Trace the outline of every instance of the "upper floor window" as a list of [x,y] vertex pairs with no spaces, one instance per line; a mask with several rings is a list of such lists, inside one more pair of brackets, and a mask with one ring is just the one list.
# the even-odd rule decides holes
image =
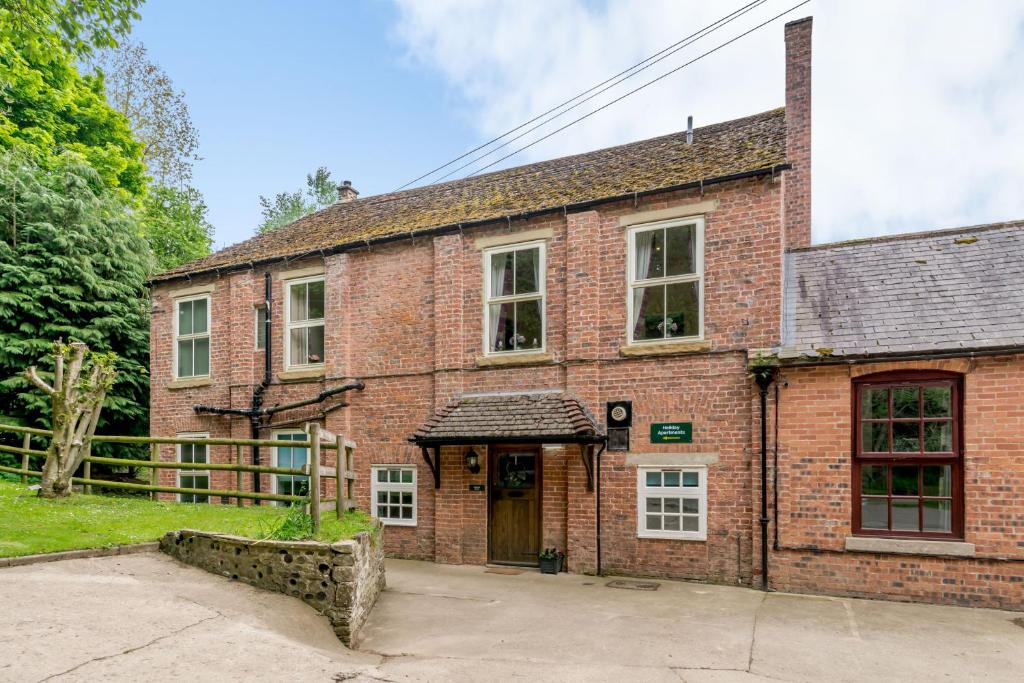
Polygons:
[[960,380],[954,376],[916,372],[862,379],[855,382],[854,485],[853,532],[864,535],[948,537],[962,537],[962,474]]
[[681,221],[675,220],[633,228],[629,234],[629,296],[628,300],[629,324],[629,342],[636,342],[683,338],[700,339],[703,333],[703,218],[691,218]]
[[286,321],[285,352],[286,364],[290,368],[324,365],[324,337],[325,285],[322,277],[289,281],[286,286]]
[[492,353],[543,351],[545,346],[545,245],[542,241],[518,245],[498,247],[484,251],[484,264],[485,352]]
[[175,354],[176,378],[182,379],[208,377],[210,373],[210,300],[208,296],[177,300],[175,304],[177,310],[175,326]]

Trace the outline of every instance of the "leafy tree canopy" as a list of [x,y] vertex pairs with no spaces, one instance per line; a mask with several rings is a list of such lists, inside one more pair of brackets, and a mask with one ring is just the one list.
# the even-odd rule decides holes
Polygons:
[[142,217],[143,229],[153,252],[158,271],[167,270],[186,262],[201,258],[209,254],[212,241],[213,227],[206,218],[207,207],[199,191],[190,187],[180,190],[172,187],[156,185],[152,187],[144,201],[144,209]]
[[276,194],[273,200],[261,195],[259,199],[262,209],[263,220],[257,228],[257,233],[265,233],[281,227],[332,204],[337,198],[337,185],[331,180],[329,171],[324,167],[320,167],[312,174],[306,176],[306,189]]
[[94,352],[116,352],[118,377],[107,397],[99,429],[105,433],[142,435],[148,432],[148,312],[144,281],[152,266],[138,219],[119,193],[106,187],[100,174],[76,155],[65,154],[44,167],[23,151],[0,152],[0,421],[49,428],[51,407],[48,397],[35,389],[21,373],[27,366],[38,365],[41,377],[52,383],[52,344],[55,339],[84,341]]

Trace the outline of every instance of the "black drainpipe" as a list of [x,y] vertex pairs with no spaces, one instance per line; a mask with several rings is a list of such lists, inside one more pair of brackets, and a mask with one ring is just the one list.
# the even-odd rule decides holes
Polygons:
[[[264,306],[266,311],[264,326],[265,345],[264,352],[264,377],[260,384],[254,389],[251,402],[250,426],[252,439],[258,439],[263,420],[259,412],[263,404],[264,394],[271,381],[272,353],[272,279],[270,271],[264,273],[265,299]],[[252,465],[261,465],[260,449],[259,445],[253,445],[252,450]],[[253,490],[257,493],[261,492],[261,479],[259,473],[253,472]],[[260,505],[261,501],[255,499],[254,504]]]
[[774,368],[768,367],[762,367],[754,370],[754,378],[759,388],[760,406],[760,445],[761,511],[760,519],[761,535],[761,553],[762,589],[766,591],[769,589],[768,570],[768,525],[769,521],[768,512],[767,487],[767,399],[768,389],[774,380],[775,374]]
[[602,572],[601,519],[601,456],[605,450],[607,445],[607,441],[603,441],[595,457],[595,472],[596,520],[596,575],[601,576]]

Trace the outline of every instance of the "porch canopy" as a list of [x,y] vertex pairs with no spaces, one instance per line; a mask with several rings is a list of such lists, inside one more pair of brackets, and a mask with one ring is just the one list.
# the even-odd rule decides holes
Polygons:
[[558,392],[532,392],[526,393],[467,394],[451,402],[415,431],[409,440],[421,447],[424,458],[434,477],[435,488],[440,488],[440,459],[441,445],[477,445],[519,443],[577,443],[591,446],[584,449],[584,463],[587,468],[588,479],[592,480],[593,446],[604,443],[606,438],[600,431],[594,419],[578,400]]

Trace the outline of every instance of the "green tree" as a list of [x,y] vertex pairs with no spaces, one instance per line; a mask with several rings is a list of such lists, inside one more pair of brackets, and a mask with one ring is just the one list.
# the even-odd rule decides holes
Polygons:
[[166,270],[186,262],[200,258],[209,254],[212,241],[213,227],[206,218],[207,207],[199,191],[190,187],[180,190],[166,186],[154,185],[145,198],[142,220],[144,233],[153,252],[157,270]]
[[[99,428],[106,433],[144,435],[148,430],[148,304],[144,282],[153,265],[138,219],[121,194],[107,187],[99,173],[77,155],[68,153],[43,166],[23,151],[0,152],[0,421],[49,428],[51,403],[22,373],[27,366],[38,366],[41,378],[53,383],[52,343],[56,340],[85,342],[96,353],[116,352],[118,377],[107,396]],[[105,444],[97,444],[97,452],[103,452]]]
[[273,200],[261,195],[259,199],[262,209],[263,220],[257,228],[257,233],[265,233],[281,227],[332,204],[336,200],[338,190],[325,167],[320,167],[312,174],[306,174],[306,189],[276,194]]

